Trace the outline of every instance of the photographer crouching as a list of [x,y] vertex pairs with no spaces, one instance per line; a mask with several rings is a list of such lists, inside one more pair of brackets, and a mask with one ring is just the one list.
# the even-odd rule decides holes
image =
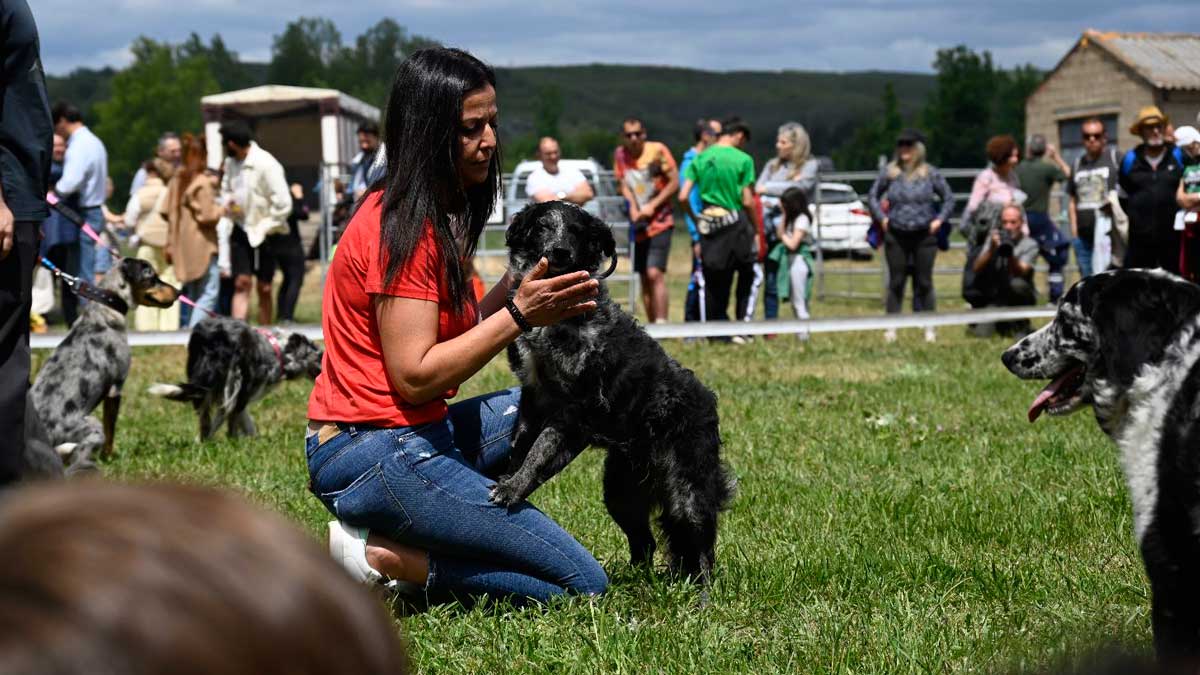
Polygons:
[[[1031,306],[1036,304],[1037,298],[1033,282],[1034,264],[1039,252],[1038,244],[1027,232],[1024,211],[1019,205],[1011,204],[1001,208],[997,224],[989,229],[982,241],[970,251],[964,272],[963,297],[973,308]],[[997,330],[1004,334],[1015,334],[1029,332],[1029,320],[1021,320],[996,324],[976,324],[971,328],[975,335],[987,337]]]

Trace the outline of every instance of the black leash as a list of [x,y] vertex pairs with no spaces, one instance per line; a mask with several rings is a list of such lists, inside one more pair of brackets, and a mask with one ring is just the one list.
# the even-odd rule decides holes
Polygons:
[[77,296],[100,303],[123,315],[127,314],[129,309],[128,304],[121,296],[109,290],[100,288],[95,285],[64,272],[43,256],[40,263],[53,273],[55,278],[60,280]]

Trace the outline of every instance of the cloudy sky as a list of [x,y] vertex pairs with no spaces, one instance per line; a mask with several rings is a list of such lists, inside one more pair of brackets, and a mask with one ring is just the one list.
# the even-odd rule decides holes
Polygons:
[[539,0],[179,0],[29,0],[41,32],[43,57],[47,71],[59,75],[81,66],[125,65],[129,42],[139,34],[177,43],[194,30],[206,39],[217,32],[246,60],[269,61],[272,38],[291,20],[304,15],[333,18],[346,42],[383,17],[390,17],[413,32],[469,49],[497,66],[603,62],[675,65],[717,70],[745,69],[888,70],[928,72],[936,49],[961,43],[990,51],[1002,66],[1029,62],[1051,68],[1086,27],[1123,31],[1200,32],[1200,12],[1194,0],[1134,2],[1113,0],[989,0],[857,0],[849,4],[830,0],[769,0],[745,3],[692,0],[623,0],[583,2],[552,2]]

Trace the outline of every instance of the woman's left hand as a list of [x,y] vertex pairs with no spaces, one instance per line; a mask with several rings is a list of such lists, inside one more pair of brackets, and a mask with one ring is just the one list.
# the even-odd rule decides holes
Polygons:
[[930,224],[930,234],[936,234],[942,226],[942,221],[939,219],[934,219]]

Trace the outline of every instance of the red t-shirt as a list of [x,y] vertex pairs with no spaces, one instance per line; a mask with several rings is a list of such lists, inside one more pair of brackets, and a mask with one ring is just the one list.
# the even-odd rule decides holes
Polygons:
[[338,245],[327,274],[322,303],[322,323],[325,345],[322,372],[317,378],[309,400],[308,418],[315,421],[359,423],[385,427],[411,426],[443,419],[447,413],[446,399],[456,395],[457,389],[444,392],[440,398],[418,405],[406,401],[394,389],[386,372],[373,297],[380,294],[438,302],[439,311],[438,343],[453,339],[478,324],[478,312],[474,300],[462,315],[455,312],[445,283],[441,255],[435,243],[433,225],[427,225],[417,247],[389,285],[384,286],[385,266],[380,259],[380,232],[382,205],[379,196],[370,196],[351,220]]

